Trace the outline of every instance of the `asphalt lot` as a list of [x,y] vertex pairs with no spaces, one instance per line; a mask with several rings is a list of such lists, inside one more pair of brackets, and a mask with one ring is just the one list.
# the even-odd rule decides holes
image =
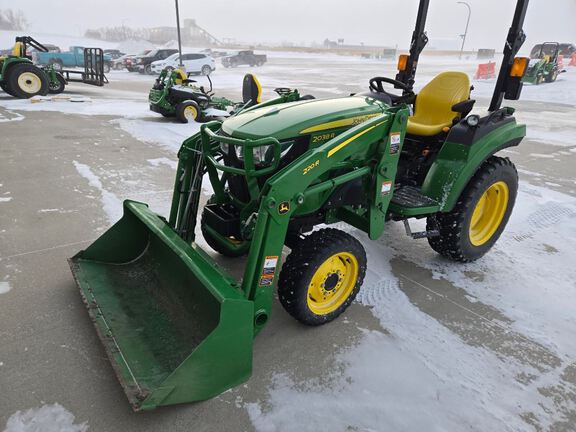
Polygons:
[[[159,409],[153,412],[134,414],[127,403],[74,284],[66,259],[98,237],[110,224],[115,210],[108,208],[126,197],[151,203],[158,212],[167,212],[173,180],[173,167],[165,161],[176,161],[174,149],[157,141],[157,135],[148,140],[127,132],[117,121],[118,115],[83,115],[57,111],[31,111],[2,107],[11,98],[0,92],[0,114],[8,120],[21,115],[24,119],[0,123],[0,222],[0,279],[9,282],[10,290],[0,296],[0,408],[0,426],[16,411],[58,402],[75,415],[78,422],[88,422],[91,431],[209,431],[290,430],[276,422],[276,429],[252,419],[246,404],[257,403],[266,408],[274,376],[287,373],[296,384],[314,380],[320,389],[328,386],[341,365],[336,359],[359,344],[367,331],[378,331],[386,337],[392,332],[372,312],[368,301],[355,303],[342,318],[329,325],[309,329],[292,320],[275,301],[272,319],[254,343],[254,374],[247,383],[206,402]],[[420,313],[443,327],[465,346],[482,348],[506,364],[524,365],[534,371],[534,377],[518,376],[515,385],[548,400],[553,408],[547,413],[524,412],[520,420],[527,430],[576,431],[576,361],[567,350],[556,349],[514,327],[514,319],[493,304],[471,299],[466,289],[445,278],[439,278],[426,265],[415,263],[410,251],[433,258],[426,245],[404,238],[402,225],[393,225],[380,243],[410,243],[388,263],[401,291]],[[575,113],[575,106],[544,101],[515,101],[521,119],[540,128],[561,122],[557,146],[536,135],[529,136],[521,146],[502,153],[514,160],[525,183],[576,198],[575,144],[564,137],[576,136],[576,115],[571,120],[561,120]],[[274,87],[286,82],[321,97],[357,91],[371,76],[381,74],[381,64],[289,59],[274,60],[257,71],[268,96]],[[111,84],[103,89],[72,85],[70,92],[94,97],[93,106],[101,99],[144,104],[151,79],[122,72],[111,74]],[[242,70],[216,72],[213,83],[222,82],[222,95],[238,98]],[[214,257],[236,275],[241,274],[242,262]],[[370,429],[343,418],[351,430],[389,430],[385,424],[376,424]],[[550,371],[557,371],[554,379],[531,387],[527,384]],[[167,122],[151,115],[138,121],[161,126]],[[440,64],[423,70],[423,80],[444,68]],[[364,298],[382,295],[367,286]],[[477,99],[480,106],[488,104],[484,93]],[[481,280],[487,275],[480,272],[469,277]],[[393,65],[386,65],[383,72],[390,76]],[[468,62],[463,68],[470,73],[474,66]],[[314,428],[299,430],[323,430],[313,422]],[[81,167],[89,167],[91,179]],[[556,332],[553,327],[541,331]],[[379,272],[377,262],[372,271]]]

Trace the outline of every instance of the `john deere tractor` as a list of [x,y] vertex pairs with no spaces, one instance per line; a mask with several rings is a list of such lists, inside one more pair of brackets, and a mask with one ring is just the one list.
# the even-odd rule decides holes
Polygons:
[[[487,114],[471,114],[474,105],[468,76],[459,72],[442,72],[416,94],[413,89],[419,56],[427,41],[424,30],[429,0],[421,0],[409,55],[401,56],[396,78],[376,77],[369,81],[369,91],[342,98],[302,100],[297,91],[284,90],[279,97],[250,107],[222,122],[214,121],[202,125],[200,132],[185,140],[180,150],[170,214],[167,220],[152,212],[145,203],[124,201],[124,217],[85,250],[70,259],[70,265],[97,330],[133,408],[137,410],[210,398],[248,379],[252,371],[252,341],[270,319],[275,287],[284,310],[303,324],[315,326],[333,321],[351,304],[361,287],[368,264],[362,243],[354,236],[334,228],[314,229],[324,224],[346,223],[375,240],[381,236],[388,222],[426,218],[427,228],[411,236],[426,239],[436,252],[458,262],[474,261],[488,252],[500,236],[512,212],[517,193],[518,175],[512,161],[496,155],[500,150],[520,144],[527,130],[515,120],[513,107],[500,107],[503,99],[519,99],[528,58],[514,58],[525,39],[522,27],[529,0],[518,0],[494,94]],[[241,283],[229,275],[195,242],[195,231],[200,202],[202,181],[206,176],[215,192],[201,212],[200,230],[207,243],[216,251],[230,257],[248,256]],[[291,251],[282,264],[284,246]]]

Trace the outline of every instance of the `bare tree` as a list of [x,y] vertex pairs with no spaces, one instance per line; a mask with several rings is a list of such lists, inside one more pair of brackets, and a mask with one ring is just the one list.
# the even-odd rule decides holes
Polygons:
[[6,10],[0,10],[0,30],[25,30],[28,26],[28,22],[23,12],[20,10],[4,9]]

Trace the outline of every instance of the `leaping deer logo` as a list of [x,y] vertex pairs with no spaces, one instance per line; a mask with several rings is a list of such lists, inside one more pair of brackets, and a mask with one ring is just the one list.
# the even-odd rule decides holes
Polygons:
[[278,210],[279,214],[284,214],[290,211],[290,204],[288,201],[284,201],[283,203],[282,201],[278,207]]

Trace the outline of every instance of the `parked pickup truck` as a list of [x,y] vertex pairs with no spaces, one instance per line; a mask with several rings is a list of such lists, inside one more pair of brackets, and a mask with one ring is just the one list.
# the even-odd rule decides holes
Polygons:
[[246,50],[244,51],[239,51],[237,54],[223,57],[221,58],[222,64],[225,68],[235,67],[239,65],[262,66],[267,60],[267,55],[262,55],[254,54],[253,50]]
[[[41,65],[53,65],[54,69],[58,71],[63,69],[65,67],[84,67],[84,47],[72,46],[68,52],[38,52],[34,54],[34,62]],[[112,59],[110,55],[104,53],[104,73],[109,73]]]

